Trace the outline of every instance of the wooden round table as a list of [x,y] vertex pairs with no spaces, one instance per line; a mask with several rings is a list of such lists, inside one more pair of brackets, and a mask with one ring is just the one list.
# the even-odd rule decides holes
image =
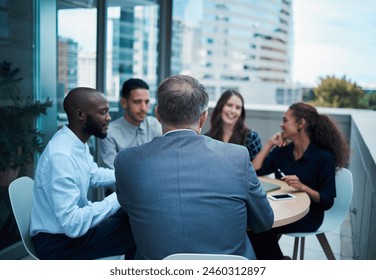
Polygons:
[[298,192],[293,188],[287,185],[284,181],[267,177],[262,176],[257,178],[261,181],[279,185],[281,189],[269,192],[266,194],[290,193],[297,197],[289,200],[280,200],[276,201],[269,199],[270,204],[274,212],[274,222],[272,227],[277,227],[292,223],[302,218],[308,213],[310,204],[310,200],[308,195],[304,192]]

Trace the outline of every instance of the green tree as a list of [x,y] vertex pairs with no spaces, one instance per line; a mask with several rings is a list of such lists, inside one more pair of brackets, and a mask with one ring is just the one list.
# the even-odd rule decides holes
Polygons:
[[365,94],[362,98],[360,102],[365,105],[365,106],[367,109],[376,110],[376,92],[372,92],[372,93]]
[[345,76],[340,79],[333,76],[328,76],[324,78],[320,78],[320,83],[318,87],[314,88],[314,93],[315,97],[314,104],[317,106],[327,107],[344,108],[364,108],[365,106],[361,104],[360,100],[364,95],[364,91],[356,83],[352,83],[349,79],[348,81]]

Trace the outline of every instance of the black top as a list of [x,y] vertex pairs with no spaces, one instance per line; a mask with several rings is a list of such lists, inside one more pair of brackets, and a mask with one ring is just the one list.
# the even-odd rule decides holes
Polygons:
[[293,232],[300,231],[315,231],[322,223],[324,215],[324,211],[332,207],[336,195],[335,182],[335,162],[333,154],[329,151],[311,142],[302,157],[295,161],[293,154],[293,143],[281,148],[277,147],[272,150],[264,161],[262,168],[257,171],[258,176],[275,173],[275,178],[279,179],[282,177],[276,169],[280,169],[285,175],[296,175],[302,183],[319,192],[320,196],[319,204],[311,200],[309,213],[302,219],[292,224],[285,226],[287,231]]

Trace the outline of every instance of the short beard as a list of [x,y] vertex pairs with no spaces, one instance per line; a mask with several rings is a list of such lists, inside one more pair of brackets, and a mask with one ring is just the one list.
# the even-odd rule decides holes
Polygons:
[[105,133],[102,132],[96,124],[95,124],[90,116],[88,116],[87,120],[84,127],[83,126],[84,131],[91,135],[92,135],[101,139],[102,139],[106,138],[107,134],[107,132]]

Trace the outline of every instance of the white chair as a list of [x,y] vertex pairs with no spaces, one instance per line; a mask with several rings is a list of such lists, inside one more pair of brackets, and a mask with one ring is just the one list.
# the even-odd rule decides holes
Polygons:
[[9,186],[9,193],[10,201],[14,216],[20,233],[23,244],[26,250],[32,258],[37,259],[33,244],[29,234],[30,222],[31,218],[32,200],[32,191],[34,182],[32,178],[26,177],[20,177],[12,182]]
[[[12,182],[9,186],[9,193],[10,201],[13,212],[21,237],[24,246],[26,250],[32,258],[38,260],[34,248],[29,232],[31,219],[32,199],[32,192],[34,183],[33,179],[25,176],[18,178]],[[124,255],[120,255],[118,256],[112,256],[98,259],[101,260],[113,260],[124,259]]]
[[218,254],[214,254],[194,253],[177,253],[168,256],[163,259],[166,260],[247,260],[247,258],[238,255]]
[[297,254],[300,238],[300,260],[304,259],[305,237],[316,235],[317,238],[328,260],[334,260],[335,257],[328,241],[325,235],[326,232],[329,232],[334,230],[341,226],[349,210],[352,198],[353,190],[353,180],[351,171],[343,167],[337,174],[335,179],[336,181],[336,193],[337,195],[331,208],[325,212],[323,223],[317,231],[313,232],[289,233],[284,235],[295,237],[294,245],[293,258],[295,261],[297,258]]

